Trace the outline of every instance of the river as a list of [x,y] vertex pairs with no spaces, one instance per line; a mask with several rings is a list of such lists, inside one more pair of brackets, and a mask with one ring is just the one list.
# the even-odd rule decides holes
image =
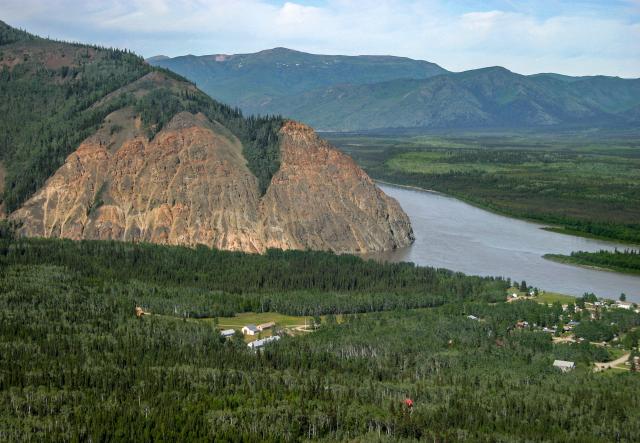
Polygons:
[[640,302],[640,277],[579,267],[558,263],[544,259],[543,255],[548,253],[567,254],[577,250],[590,251],[619,248],[624,249],[625,245],[544,231],[541,225],[494,214],[445,195],[385,185],[379,185],[384,192],[397,200],[411,219],[416,239],[414,244],[409,247],[376,255],[376,258],[393,261],[409,261],[421,265],[445,268],[470,274],[486,276],[504,276],[518,281],[525,280],[528,284],[545,290],[578,296],[586,292],[592,292],[599,296],[616,299],[625,292],[628,301]]

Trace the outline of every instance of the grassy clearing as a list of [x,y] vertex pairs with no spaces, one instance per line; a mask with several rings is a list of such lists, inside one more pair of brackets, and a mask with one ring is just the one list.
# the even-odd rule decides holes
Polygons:
[[563,294],[552,292],[546,292],[540,293],[537,298],[536,298],[538,302],[542,303],[551,304],[557,302],[564,304],[575,303],[576,299],[575,297]]
[[[218,327],[225,329],[239,329],[248,324],[259,324],[271,322],[275,322],[280,327],[291,327],[304,325],[306,321],[309,325],[312,321],[312,317],[296,316],[290,316],[281,314],[274,312],[268,312],[260,313],[249,312],[245,313],[240,313],[233,317],[217,317]],[[213,319],[203,319],[203,321],[213,321]]]

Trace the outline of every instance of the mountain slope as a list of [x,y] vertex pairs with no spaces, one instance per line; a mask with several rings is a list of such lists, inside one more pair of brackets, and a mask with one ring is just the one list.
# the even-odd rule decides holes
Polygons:
[[239,107],[247,113],[254,113],[265,108],[272,99],[288,95],[295,95],[308,90],[344,83],[357,84],[366,84],[402,78],[425,78],[448,72],[442,68],[432,63],[391,56],[349,56],[317,55],[281,48],[275,48],[251,54],[192,56],[193,55],[171,58],[159,56],[148,59],[150,64],[167,68],[192,80],[205,92],[214,98]]
[[386,128],[515,128],[581,126],[631,126],[639,121],[629,112],[640,103],[640,81],[601,77],[578,78],[570,82],[551,77],[532,77],[519,75],[502,68],[486,68],[455,74],[442,75],[422,80],[398,80],[368,85],[342,85],[309,91],[299,96],[280,97],[257,111],[292,116],[320,129],[331,130],[364,130]]
[[510,129],[588,126],[613,127],[633,127],[640,123],[635,110],[640,104],[640,81],[601,76],[573,77],[550,73],[525,76],[497,67],[452,73],[426,62],[388,57],[356,57],[318,56],[278,48],[249,55],[162,58],[152,61],[196,81],[210,96],[223,98],[250,113],[283,115],[303,121],[321,130],[351,131],[393,128],[489,128]]
[[172,73],[153,68],[132,54],[96,47],[55,42],[30,36],[1,46],[2,64],[0,87],[4,97],[1,122],[4,137],[0,157],[7,171],[4,201],[21,235],[78,239],[108,239],[191,245],[204,244],[222,249],[262,252],[271,247],[287,249],[320,249],[340,252],[375,251],[405,246],[413,240],[409,220],[395,200],[389,198],[348,158],[317,137],[310,128],[278,118],[243,118],[239,112],[215,102],[190,83]]

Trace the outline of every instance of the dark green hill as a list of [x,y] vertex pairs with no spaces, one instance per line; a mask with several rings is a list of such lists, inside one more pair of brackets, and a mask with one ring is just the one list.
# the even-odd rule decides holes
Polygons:
[[486,68],[462,73],[443,75],[421,80],[399,80],[367,85],[340,85],[306,92],[298,96],[288,96],[263,105],[262,112],[276,112],[302,120],[320,129],[345,131],[390,128],[491,128],[512,129],[540,127],[591,126],[613,127],[634,125],[639,121],[634,110],[640,103],[640,80],[629,80],[607,77],[593,77],[577,78],[571,81],[551,76],[525,76],[513,73],[503,68]]
[[500,67],[493,67],[457,73],[450,73],[431,63],[401,58],[368,56],[356,57],[314,55],[280,48],[252,54],[221,56],[155,58],[150,62],[172,70],[192,80],[213,97],[239,106],[247,112],[261,114],[280,114],[306,122],[321,130],[353,131],[398,128],[440,128],[467,129],[490,128],[503,129],[587,127],[632,127],[640,122],[637,109],[640,104],[640,81],[601,76],[575,77],[549,73],[526,76],[517,74]]
[[426,78],[447,72],[446,70],[432,63],[405,58],[388,56],[353,56],[315,55],[283,48],[276,48],[251,54],[194,56],[190,55],[168,59],[161,56],[148,59],[151,64],[164,67],[185,76],[196,83],[200,88],[211,96],[224,102],[241,107],[247,113],[263,112],[272,113],[269,104],[271,100],[281,96],[294,95],[310,90],[337,84],[347,83],[361,85],[402,78]]
[[[281,124],[280,119],[244,119],[239,111],[214,101],[186,80],[168,71],[150,66],[141,58],[129,52],[91,45],[73,44],[40,38],[13,28],[0,21],[0,169],[7,170],[1,199],[0,208],[10,213],[35,192],[77,147],[80,142],[95,132],[107,115],[116,110],[128,106],[136,107],[148,127],[150,135],[181,110],[205,113],[208,117],[221,123],[233,132],[242,140],[249,167],[264,185],[278,168],[277,143],[277,132]],[[159,72],[159,79],[150,90],[135,90],[126,86],[154,71]]]

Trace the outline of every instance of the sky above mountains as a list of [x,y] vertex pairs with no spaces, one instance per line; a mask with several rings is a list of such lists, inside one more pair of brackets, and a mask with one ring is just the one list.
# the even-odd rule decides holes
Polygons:
[[420,0],[382,0],[366,1],[332,0],[299,0],[295,1],[261,0],[2,0],[0,19],[43,36],[129,48],[145,56],[252,52],[279,46],[308,52],[328,54],[388,54],[428,60],[455,71],[498,65],[520,73],[557,72],[570,75],[604,74],[640,78],[640,0]]

